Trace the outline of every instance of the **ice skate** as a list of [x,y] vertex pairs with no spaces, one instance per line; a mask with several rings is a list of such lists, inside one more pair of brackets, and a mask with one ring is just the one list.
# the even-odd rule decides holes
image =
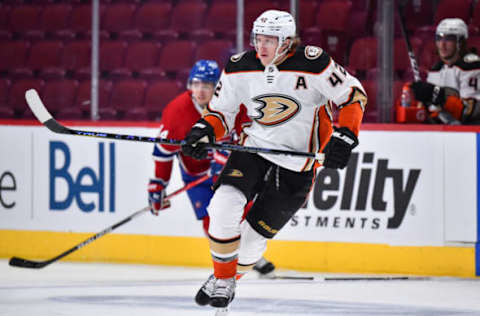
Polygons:
[[210,298],[213,292],[215,284],[216,279],[213,274],[212,274],[202,286],[197,293],[195,297],[195,302],[199,305],[203,306],[209,304],[210,302]]
[[273,263],[267,260],[263,257],[254,265],[253,270],[258,272],[260,276],[260,278],[274,278],[275,276],[275,272],[274,274],[275,267]]
[[226,308],[234,298],[235,294],[236,281],[234,276],[233,278],[223,279],[216,279],[213,292],[210,297],[210,305],[213,307],[222,308]]

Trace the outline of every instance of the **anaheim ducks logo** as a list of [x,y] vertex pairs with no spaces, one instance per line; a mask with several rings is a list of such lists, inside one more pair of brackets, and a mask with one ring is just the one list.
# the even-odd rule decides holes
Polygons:
[[237,177],[243,177],[243,173],[240,170],[236,169],[231,169],[226,172],[226,176]]
[[280,124],[290,119],[298,113],[300,109],[300,105],[298,101],[289,96],[277,94],[269,94],[267,95],[263,95],[253,98],[253,102],[254,101],[262,105],[256,109],[259,113],[259,116],[252,118],[260,124],[270,126]]

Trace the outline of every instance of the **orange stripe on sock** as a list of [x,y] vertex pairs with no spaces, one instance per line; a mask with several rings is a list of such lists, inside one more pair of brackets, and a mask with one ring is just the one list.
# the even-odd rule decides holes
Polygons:
[[225,128],[224,128],[223,124],[219,118],[213,115],[208,115],[208,114],[204,116],[204,119],[213,127],[216,138],[217,139],[218,139],[224,136],[226,132]]
[[224,279],[231,278],[236,276],[238,259],[228,262],[218,262],[214,260],[213,259],[214,272],[214,276],[219,279]]

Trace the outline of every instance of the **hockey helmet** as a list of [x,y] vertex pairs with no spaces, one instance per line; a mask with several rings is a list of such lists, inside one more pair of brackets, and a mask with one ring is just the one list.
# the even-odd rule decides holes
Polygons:
[[220,76],[220,72],[219,67],[216,61],[210,60],[198,60],[192,68],[189,75],[188,80],[188,84],[195,80],[208,83],[212,83],[215,86],[218,81]]
[[446,18],[441,21],[438,25],[436,29],[436,39],[449,36],[455,36],[458,43],[462,39],[468,39],[468,27],[462,19],[458,18]]
[[278,47],[280,48],[283,44],[287,38],[294,38],[296,34],[296,26],[295,21],[292,15],[286,11],[272,10],[267,10],[260,15],[254,22],[251,34],[251,45],[255,47],[255,36],[258,34],[273,36],[276,36],[278,39]]

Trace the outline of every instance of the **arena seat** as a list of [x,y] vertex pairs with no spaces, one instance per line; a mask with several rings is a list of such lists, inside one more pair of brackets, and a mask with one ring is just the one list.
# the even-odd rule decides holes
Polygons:
[[71,5],[64,3],[59,3],[57,4],[52,4],[46,5],[41,14],[40,19],[39,25],[38,29],[34,30],[30,30],[25,33],[28,38],[57,38],[57,31],[60,30],[66,29],[69,22],[70,17],[72,9]]
[[10,85],[10,81],[6,79],[0,79],[0,118],[7,119],[9,119],[14,118],[15,114],[13,108],[9,107],[8,104],[8,96]]
[[449,18],[460,18],[468,24],[470,16],[471,0],[442,0],[438,3],[435,14],[434,23],[436,26],[442,19]]
[[14,6],[10,13],[9,26],[9,30],[13,32],[16,37],[20,37],[24,36],[27,31],[36,30],[39,28],[39,23],[41,11],[41,7],[36,5],[32,5],[22,4],[23,5]]
[[147,82],[143,80],[137,80],[131,79],[129,80],[125,80],[119,81],[114,83],[110,100],[110,107],[114,108],[118,111],[120,120],[122,119],[127,111],[133,108],[140,107],[144,104],[145,91],[147,86]]
[[132,4],[126,3],[115,3],[107,6],[105,12],[103,19],[101,22],[101,28],[109,33],[111,39],[117,39],[121,32],[133,29],[132,28],[134,15],[136,11],[136,6]]
[[65,71],[59,67],[61,59],[63,47],[63,43],[60,41],[40,41],[32,44],[29,55],[26,60],[24,68],[16,69],[14,70],[15,74],[14,75],[18,77],[31,75],[48,78],[60,78],[65,75]]
[[344,32],[346,31],[350,16],[351,7],[352,5],[350,1],[327,1],[319,4],[315,24],[323,30],[328,30]]
[[204,59],[216,60],[220,68],[223,68],[227,61],[230,56],[233,52],[233,43],[228,40],[210,40],[212,41],[207,41],[199,45],[196,52],[195,60]]
[[181,2],[174,7],[172,11],[170,29],[178,32],[182,34],[190,33],[193,30],[199,29],[203,26],[207,5],[202,2],[190,2]]
[[167,104],[171,101],[181,92],[183,85],[182,83],[176,80],[165,80],[161,81],[156,81],[151,83],[146,92],[145,105],[150,120],[156,120],[160,118],[163,110]]
[[[116,118],[116,110],[112,108],[109,108],[109,104],[112,87],[112,82],[104,80],[99,80],[98,85],[98,105],[100,117],[104,119],[112,119]],[[77,90],[77,94],[75,100],[74,107],[81,110],[84,117],[90,117],[91,97],[91,80],[85,80],[80,83]]]
[[172,7],[171,3],[157,2],[148,2],[139,7],[134,19],[134,28],[143,34],[143,38],[151,38],[156,32],[161,31],[165,29],[169,26]]
[[0,42],[0,74],[11,75],[11,71],[16,68],[20,68],[24,67],[28,54],[30,45],[29,42],[20,40],[18,41],[4,41]]
[[124,68],[114,69],[111,74],[114,78],[121,77],[127,77],[132,76],[137,77],[146,75],[147,77],[164,74],[163,69],[158,69],[155,72],[155,67],[158,61],[161,45],[157,43],[149,41],[138,42],[130,43],[127,50]]
[[22,79],[12,83],[9,94],[8,103],[9,107],[13,109],[15,112],[16,117],[30,118],[34,118],[33,114],[29,108],[25,100],[25,92],[30,89],[34,89],[38,91],[41,96],[42,94],[45,83],[42,79]]
[[174,73],[185,68],[189,68],[193,65],[196,46],[193,42],[185,40],[174,40],[176,41],[171,41],[166,44],[161,51],[158,66],[164,69],[168,72],[172,72]]
[[205,28],[212,31],[217,38],[225,38],[234,39],[236,32],[236,2],[219,2],[217,3],[213,3],[208,12],[206,17]]
[[365,38],[360,38],[354,41],[350,50],[349,60],[348,67],[357,71],[357,76],[361,79],[365,76],[365,72],[376,67],[377,61],[377,39],[374,37],[363,37]]
[[[69,117],[67,118],[72,118],[73,111],[69,110],[66,110],[74,107],[74,103],[78,86],[78,81],[74,80],[53,80],[51,81],[47,81],[43,90],[42,99],[48,108],[49,111],[52,112],[55,117],[61,119],[65,119],[64,114],[68,113]],[[80,114],[80,115],[73,117],[76,118],[81,118],[81,113],[80,109],[76,112]]]
[[[410,58],[409,58],[405,40],[404,38],[396,38],[394,41],[394,46],[393,50],[394,56],[393,60],[394,64],[394,69],[400,77],[410,66]],[[421,47],[422,43],[420,39],[414,37],[410,37],[410,42],[418,63],[418,56],[421,51]]]
[[85,72],[90,70],[91,62],[91,42],[86,40],[80,40],[67,43],[65,47],[64,47],[61,65],[67,72],[67,77],[74,77],[81,78],[85,77]]
[[107,77],[113,69],[115,69],[123,67],[124,63],[127,46],[127,43],[124,41],[102,41],[100,45],[99,60],[99,67],[103,77]]

